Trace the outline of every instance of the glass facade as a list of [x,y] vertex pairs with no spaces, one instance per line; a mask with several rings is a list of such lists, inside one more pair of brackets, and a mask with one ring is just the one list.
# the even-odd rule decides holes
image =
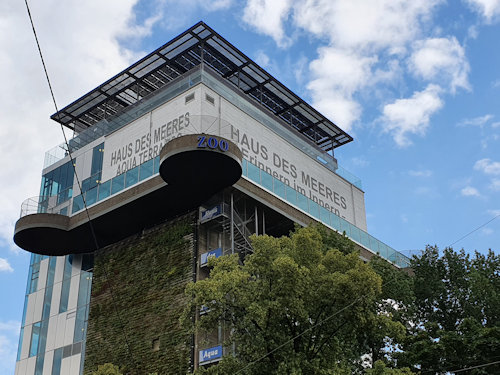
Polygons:
[[72,190],[74,178],[74,169],[70,160],[64,164],[48,172],[42,176],[42,181],[40,193],[41,205],[42,208],[44,203],[48,204],[49,197],[57,197],[57,204],[60,204],[72,197]]
[[[69,372],[69,367],[76,367],[81,368],[84,342],[86,335],[92,277],[93,255],[72,255],[61,257],[51,257],[32,254],[30,264],[18,351],[17,355],[16,374],[55,375],[61,375]],[[33,369],[26,372],[28,368]]]

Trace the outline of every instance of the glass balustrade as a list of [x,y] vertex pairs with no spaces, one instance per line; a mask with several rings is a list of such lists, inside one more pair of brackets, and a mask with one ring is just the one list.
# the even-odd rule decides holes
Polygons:
[[[242,163],[243,176],[308,214],[313,218],[334,229],[350,238],[371,251],[390,261],[400,267],[408,267],[410,262],[409,258],[342,218],[333,213],[278,179],[244,159]],[[80,195],[73,197],[71,214],[75,214],[84,209],[85,205],[89,206],[120,192],[150,177],[159,173],[159,156],[107,181],[100,182],[97,186]],[[38,212],[51,212],[44,206],[42,211],[38,206]],[[40,205],[40,201],[31,203]],[[25,209],[27,215],[28,209]]]

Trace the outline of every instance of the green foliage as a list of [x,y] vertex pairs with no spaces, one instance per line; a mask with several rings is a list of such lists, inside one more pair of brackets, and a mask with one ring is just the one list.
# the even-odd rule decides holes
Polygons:
[[[404,335],[404,327],[387,316],[379,316],[378,311],[382,289],[382,278],[353,251],[353,245],[344,238],[326,231],[324,227],[312,226],[305,228],[296,229],[289,237],[275,238],[267,236],[253,236],[252,241],[254,252],[241,265],[237,256],[226,256],[209,260],[212,268],[209,278],[188,285],[187,290],[190,302],[183,316],[183,324],[200,333],[210,331],[221,325],[231,328],[231,335],[225,345],[235,344],[237,349],[235,355],[226,357],[216,366],[198,370],[198,374],[221,374],[232,373],[245,368],[240,374],[349,374],[362,371],[360,364],[362,355],[369,352],[369,335],[376,331],[381,338],[390,335]],[[210,306],[210,312],[201,316],[193,328],[191,316],[201,305]],[[331,244],[342,248],[332,249]]]
[[[190,336],[186,329],[180,326],[178,319],[187,301],[184,292],[185,285],[192,280],[192,253],[193,217],[189,216],[153,229],[139,238],[124,240],[98,252],[95,256],[91,302],[88,327],[84,373],[88,374],[100,364],[111,361],[119,365],[124,374],[130,375],[135,374],[139,375],[152,373],[185,374],[189,368],[190,350]],[[152,350],[152,341],[159,341],[159,350]]]
[[[403,351],[395,356],[400,364],[414,367],[419,366],[424,373],[444,374],[449,371],[462,369],[498,360],[500,348],[500,258],[491,251],[486,255],[476,253],[473,259],[463,251],[456,252],[449,248],[445,249],[441,256],[437,247],[427,247],[422,255],[413,259],[412,266],[414,273],[414,310],[407,336],[402,347]],[[487,374],[500,373],[500,364],[495,365],[471,370],[463,374]]]
[[94,375],[123,375],[118,366],[114,365],[110,363],[106,363],[98,366],[97,370],[92,372],[91,374]]
[[406,368],[402,369],[398,369],[388,368],[384,362],[380,360],[379,360],[374,363],[373,368],[369,369],[366,370],[366,375],[410,375],[415,374],[409,370],[411,369]]

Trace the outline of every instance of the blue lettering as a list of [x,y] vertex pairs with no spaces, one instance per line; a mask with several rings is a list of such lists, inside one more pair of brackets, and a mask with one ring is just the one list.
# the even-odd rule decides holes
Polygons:
[[226,141],[222,139],[222,140],[219,141],[219,147],[221,150],[222,151],[227,151],[228,149],[228,145],[227,141]]
[[218,140],[216,138],[212,137],[211,136],[208,140],[208,147],[214,149],[218,146]]
[[205,143],[206,137],[204,136],[198,136],[198,146],[196,147],[200,148],[204,148],[206,147]]

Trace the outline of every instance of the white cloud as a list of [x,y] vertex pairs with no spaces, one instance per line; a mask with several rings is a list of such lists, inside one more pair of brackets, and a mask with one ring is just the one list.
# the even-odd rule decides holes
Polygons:
[[439,191],[433,186],[418,186],[413,190],[414,194],[424,196],[428,198],[438,198],[440,195]]
[[480,231],[485,235],[490,235],[494,233],[494,231],[490,228],[484,228]]
[[377,61],[376,57],[365,57],[357,55],[356,53],[331,47],[323,47],[319,49],[319,58],[310,63],[311,80],[307,87],[312,92],[313,105],[319,109],[322,113],[331,118],[336,122],[344,129],[349,130],[352,126],[353,122],[358,119],[361,114],[361,108],[357,102],[353,99],[353,94],[358,90],[365,85],[371,74],[371,65]]
[[484,17],[487,22],[492,22],[496,17],[500,15],[500,0],[467,0],[471,7]]
[[20,323],[15,321],[10,321],[4,322],[0,321],[0,362],[2,365],[2,369],[4,374],[12,374],[14,373],[17,350],[18,341],[20,329]]
[[489,187],[491,190],[496,191],[500,191],[500,179],[498,178],[493,178]]
[[255,62],[261,66],[265,68],[269,65],[270,61],[270,59],[268,55],[266,55],[264,51],[260,50],[256,52],[255,58]]
[[[482,127],[490,121],[494,116],[490,114],[486,114],[486,115],[473,118],[469,119],[465,119],[459,122],[457,126],[464,126],[468,125]],[[492,126],[494,125],[493,123]]]
[[487,211],[489,215],[494,216],[492,217],[500,216],[500,209],[491,209]]
[[470,85],[468,81],[468,73],[470,69],[464,50],[454,36],[450,38],[431,38],[417,41],[413,45],[413,52],[409,60],[409,69],[418,77],[435,82],[445,82],[450,85],[451,92],[455,92],[458,87],[470,89]]
[[424,90],[419,92],[415,92],[411,98],[403,99],[398,99],[393,103],[385,105],[383,109],[383,116],[381,119],[384,131],[391,133],[396,143],[402,148],[412,143],[408,138],[408,134],[424,135],[429,125],[430,116],[440,109],[444,105],[439,96],[441,90],[439,86],[435,85],[430,85]]
[[[285,21],[289,21],[293,25],[325,41],[318,49],[318,57],[309,64],[310,83],[307,87],[311,94],[313,105],[343,128],[349,131],[362,114],[361,107],[355,97],[359,93],[378,84],[383,83],[393,85],[403,73],[398,60],[407,53],[407,45],[421,33],[422,27],[430,18],[432,11],[442,0],[417,0],[410,2],[403,0],[353,0],[349,1],[333,0],[274,0],[247,0],[243,20],[258,31],[272,37],[280,47],[288,46],[292,41],[284,29]],[[381,60],[381,55],[389,57],[389,61]]]
[[419,177],[424,177],[426,178],[432,176],[432,171],[430,170],[409,170],[408,173],[410,176]]
[[428,18],[433,8],[442,1],[438,0],[415,0],[410,2],[403,0],[352,0],[348,1],[336,0],[308,0],[294,2],[294,21],[300,27],[318,36],[326,36],[337,47],[352,49],[376,50],[401,46],[419,34],[421,22]]
[[243,20],[247,23],[255,28],[259,32],[272,37],[280,47],[285,47],[291,43],[291,39],[286,34],[283,28],[283,23],[288,17],[292,4],[292,0],[248,0],[243,13]]
[[8,260],[4,258],[0,258],[0,272],[13,272],[13,269],[9,263]]
[[474,166],[474,169],[482,172],[489,175],[500,175],[500,162],[493,161],[488,158],[484,158],[477,161]]
[[370,161],[363,157],[353,157],[352,159],[351,157],[351,162],[354,166],[361,167],[366,167],[370,165]]
[[[21,204],[24,199],[38,195],[44,152],[64,141],[59,125],[48,118],[54,111],[27,15],[24,3],[12,0],[0,1],[0,48],[5,51],[0,58],[0,69],[4,75],[3,90],[10,94],[2,96],[0,103],[0,148],[9,153],[9,162],[2,165],[0,176],[2,183],[0,227],[0,244],[16,249],[12,243],[13,227],[18,217]],[[99,0],[78,1],[70,0],[63,2],[50,0],[42,2],[30,2],[31,11],[58,104],[62,107],[117,73],[139,56],[121,47],[119,41],[134,34],[140,37],[148,34],[148,29],[152,27],[151,19],[146,20],[144,25],[137,24],[132,10],[138,0],[111,0],[103,2]]]
[[471,196],[480,197],[481,195],[477,189],[473,187],[469,186],[467,186],[462,189],[461,190],[461,195],[466,196]]
[[193,17],[197,21],[203,17],[205,12],[213,12],[227,9],[233,6],[235,2],[234,0],[152,0],[147,1],[141,0],[140,7],[144,13],[144,9],[151,14],[155,14],[158,18],[158,23],[163,29],[170,30],[177,30],[182,29],[182,32],[186,27],[187,23],[190,27],[193,22]]

